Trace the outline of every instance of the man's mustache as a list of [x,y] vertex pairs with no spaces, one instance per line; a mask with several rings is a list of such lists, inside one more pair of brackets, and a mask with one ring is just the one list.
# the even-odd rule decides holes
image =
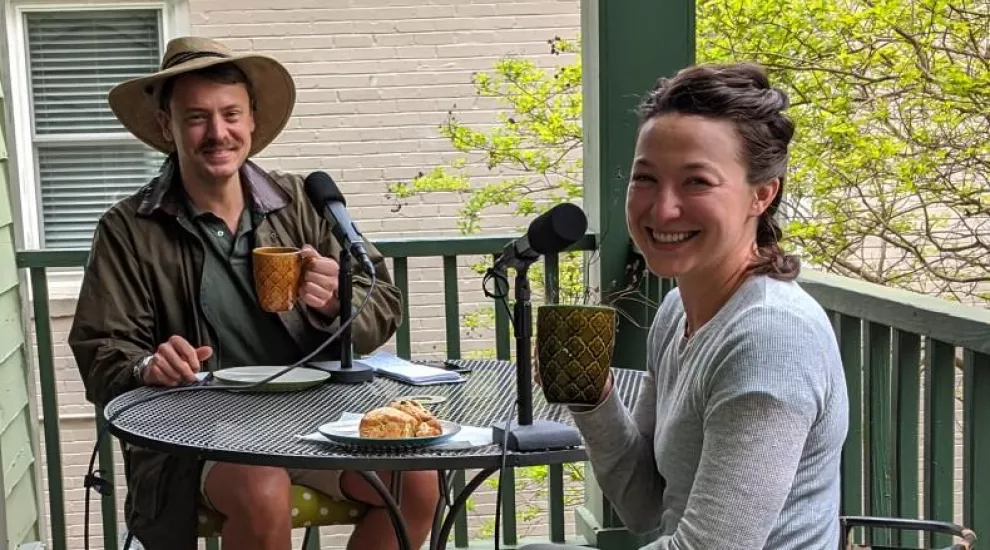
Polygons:
[[226,140],[222,141],[218,140],[208,140],[201,145],[198,150],[202,152],[214,150],[222,150],[239,148],[240,144],[237,140]]

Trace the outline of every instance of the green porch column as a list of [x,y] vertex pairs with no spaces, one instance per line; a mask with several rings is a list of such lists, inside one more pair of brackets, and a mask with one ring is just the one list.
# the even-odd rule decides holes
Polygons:
[[[600,235],[599,259],[588,271],[592,284],[600,285],[601,298],[607,301],[610,295],[626,286],[626,269],[634,255],[625,222],[624,210],[625,192],[635,144],[637,125],[635,107],[660,76],[670,76],[694,62],[695,42],[695,0],[582,0],[582,21],[584,125],[584,203],[591,229]],[[638,544],[623,528],[608,503],[601,495],[588,467],[585,507],[578,510],[578,530],[601,549],[635,548]],[[637,321],[622,320],[617,334],[615,366],[642,368],[644,364],[646,330],[635,325],[648,328],[655,310],[626,299],[615,304]],[[642,285],[642,291],[656,300],[656,292],[646,292],[646,285]]]

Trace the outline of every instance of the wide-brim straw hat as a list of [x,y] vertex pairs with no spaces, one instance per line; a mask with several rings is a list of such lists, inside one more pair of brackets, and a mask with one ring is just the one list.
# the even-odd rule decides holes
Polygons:
[[111,109],[120,122],[135,136],[150,146],[167,154],[174,151],[174,145],[164,138],[155,114],[159,109],[159,92],[166,79],[196,70],[227,63],[234,64],[244,72],[250,82],[256,107],[254,113],[255,129],[252,135],[251,157],[262,150],[277,137],[289,120],[295,103],[295,85],[288,70],[275,59],[260,54],[235,54],[218,42],[200,37],[183,37],[171,40],[168,44],[158,72],[123,82],[110,90],[108,99]]

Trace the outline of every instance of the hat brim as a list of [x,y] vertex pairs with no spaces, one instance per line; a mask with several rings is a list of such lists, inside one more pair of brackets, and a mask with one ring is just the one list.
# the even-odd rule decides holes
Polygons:
[[112,89],[107,97],[112,111],[125,128],[143,142],[156,149],[167,154],[175,151],[174,144],[166,140],[156,117],[159,108],[157,92],[164,81],[171,77],[212,66],[228,63],[236,65],[244,72],[252,86],[256,108],[254,112],[255,125],[249,156],[253,156],[269,145],[284,128],[291,116],[295,101],[295,86],[290,74],[281,63],[270,57],[253,54],[246,54],[225,58],[201,58],[146,76],[123,82]]

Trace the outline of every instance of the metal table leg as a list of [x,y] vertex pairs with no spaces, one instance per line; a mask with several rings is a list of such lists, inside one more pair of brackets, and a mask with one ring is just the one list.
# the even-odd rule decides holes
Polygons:
[[[431,536],[431,550],[445,550],[448,538],[453,527],[456,516],[465,506],[469,497],[484,481],[494,473],[499,470],[499,467],[490,467],[481,471],[469,481],[455,499],[445,517],[440,528],[438,536]],[[445,496],[441,498],[441,503],[436,510],[438,514],[434,520],[434,528],[439,522],[439,515],[442,514],[443,507],[442,503],[446,500]]]
[[391,472],[390,488],[394,499],[397,503],[402,503],[402,471],[396,470]]
[[375,472],[359,471],[357,472],[372,486],[382,499],[385,504],[397,536],[400,550],[412,550],[407,528],[402,517],[400,509],[396,501]]
[[437,548],[439,539],[439,534],[442,527],[442,523],[444,516],[444,510],[452,505],[450,497],[450,489],[452,485],[452,481],[447,481],[448,472],[442,470],[437,471],[440,496],[438,500],[431,529],[431,535],[429,547],[431,549]]

